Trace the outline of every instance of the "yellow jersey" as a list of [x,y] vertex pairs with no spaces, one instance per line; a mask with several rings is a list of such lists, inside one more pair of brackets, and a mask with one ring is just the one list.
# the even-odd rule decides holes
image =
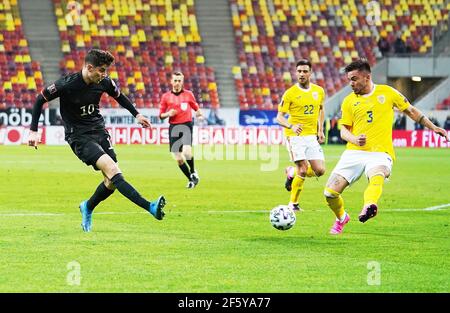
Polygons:
[[[278,107],[278,112],[287,113],[289,114],[288,122],[291,124],[301,124],[302,128],[302,131],[299,136],[317,135],[319,114],[321,106],[323,106],[325,95],[324,89],[316,84],[310,83],[309,89],[303,89],[297,84],[294,85],[286,90]],[[298,136],[291,129],[285,128],[284,131],[285,136]]]
[[348,142],[347,149],[352,150],[358,150],[376,152],[383,152],[388,153],[395,161],[395,155],[392,140],[392,130],[394,119],[394,107],[402,112],[410,106],[408,99],[395,89],[387,85],[374,85],[372,92],[366,95],[357,95],[353,92],[346,97],[341,105],[342,116],[340,121],[341,125],[346,125],[351,127],[351,133],[356,136],[366,134],[366,144],[363,146],[358,146]]

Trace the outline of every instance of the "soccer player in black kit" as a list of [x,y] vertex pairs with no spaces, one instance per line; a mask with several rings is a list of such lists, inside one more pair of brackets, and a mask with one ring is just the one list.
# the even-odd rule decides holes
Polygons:
[[119,104],[130,112],[144,128],[151,127],[150,120],[137,111],[127,96],[123,95],[117,86],[107,75],[107,69],[114,61],[113,55],[109,52],[96,49],[92,49],[86,55],[83,69],[79,72],[68,75],[59,79],[54,83],[43,89],[37,98],[33,108],[28,145],[36,148],[39,140],[38,132],[38,122],[44,103],[60,97],[60,112],[65,126],[65,139],[69,144],[76,156],[86,164],[103,173],[104,179],[99,185],[94,193],[89,199],[82,202],[79,207],[82,217],[82,228],[86,233],[92,230],[92,214],[95,207],[102,201],[108,198],[116,189],[127,198],[150,213],[158,220],[162,220],[165,215],[163,209],[166,201],[163,195],[151,203],[141,196],[124,178],[117,164],[117,157],[111,144],[109,134],[105,127],[105,122],[99,111],[99,104],[102,94],[105,92],[116,100]]

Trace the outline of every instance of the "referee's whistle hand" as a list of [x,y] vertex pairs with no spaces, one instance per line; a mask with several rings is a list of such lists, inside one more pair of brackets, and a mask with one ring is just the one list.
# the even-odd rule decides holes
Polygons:
[[177,113],[177,111],[175,109],[171,109],[168,111],[169,117],[172,117],[176,115]]

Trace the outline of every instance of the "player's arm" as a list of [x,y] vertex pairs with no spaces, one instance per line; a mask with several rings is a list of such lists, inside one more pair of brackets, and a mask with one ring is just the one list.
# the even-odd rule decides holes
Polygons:
[[201,120],[204,120],[205,118],[201,109],[199,107],[198,110],[196,112],[196,117]]
[[142,127],[146,128],[151,126],[150,120],[146,117],[138,112],[128,97],[121,93],[120,94],[117,98],[114,99],[122,106],[122,107],[126,109],[136,118],[138,123],[142,125]]
[[325,116],[324,103],[322,102],[319,107],[320,112],[319,110],[318,128],[318,139],[319,143],[324,143],[325,139],[324,131],[323,126],[324,128],[324,122]]
[[45,103],[57,98],[62,94],[65,84],[63,79],[59,79],[52,84],[42,89],[38,96],[36,98],[32,111],[32,120],[30,126],[30,130],[28,140],[28,146],[34,146],[36,150],[39,141],[38,128],[39,119],[42,112],[42,109]]
[[444,129],[437,126],[426,117],[420,110],[415,107],[411,105],[409,105],[403,112],[409,117],[416,122],[424,126],[443,137],[445,137],[447,141],[450,141],[449,137],[447,133]]
[[205,118],[201,109],[195,98],[195,97],[191,91],[190,95],[191,99],[189,102],[190,107],[196,112],[196,118],[198,118],[200,120],[204,120]]
[[47,101],[41,93],[37,97],[33,106],[32,113],[32,118],[28,139],[28,146],[33,146],[36,150],[39,141],[38,126],[40,116],[42,112],[42,108],[43,106]]
[[301,133],[302,129],[300,124],[290,124],[284,115],[286,113],[278,111],[276,119],[279,125],[286,128],[291,129],[296,133],[299,134]]
[[300,124],[296,124],[294,125],[289,123],[287,119],[283,116],[289,112],[288,105],[289,101],[289,97],[287,92],[285,92],[280,103],[278,107],[278,111],[276,119],[279,125],[285,128],[287,128],[292,129],[295,133],[299,135],[301,133],[302,129],[301,125]]
[[343,124],[342,125],[340,133],[342,139],[355,145],[360,146],[364,146],[366,143],[366,135],[362,134],[363,135],[355,136],[352,132],[352,126],[351,126]]
[[161,120],[166,119],[164,118],[175,116],[177,112],[176,111],[175,109],[169,109],[171,110],[167,111],[168,104],[166,100],[164,95],[163,94],[160,105],[160,111],[159,116]]

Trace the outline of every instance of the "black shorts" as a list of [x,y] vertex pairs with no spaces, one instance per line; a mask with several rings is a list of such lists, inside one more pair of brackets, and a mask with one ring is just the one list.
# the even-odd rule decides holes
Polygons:
[[117,158],[114,150],[111,143],[109,133],[105,130],[101,131],[97,131],[93,132],[85,133],[81,135],[71,135],[67,140],[70,146],[75,154],[78,158],[89,166],[93,166],[94,170],[99,170],[95,165],[97,161],[103,154],[108,154],[117,164]]
[[169,133],[170,151],[174,153],[177,152],[182,152],[183,145],[188,145],[192,146],[193,122],[185,122],[187,123],[174,124],[170,124],[169,129]]

